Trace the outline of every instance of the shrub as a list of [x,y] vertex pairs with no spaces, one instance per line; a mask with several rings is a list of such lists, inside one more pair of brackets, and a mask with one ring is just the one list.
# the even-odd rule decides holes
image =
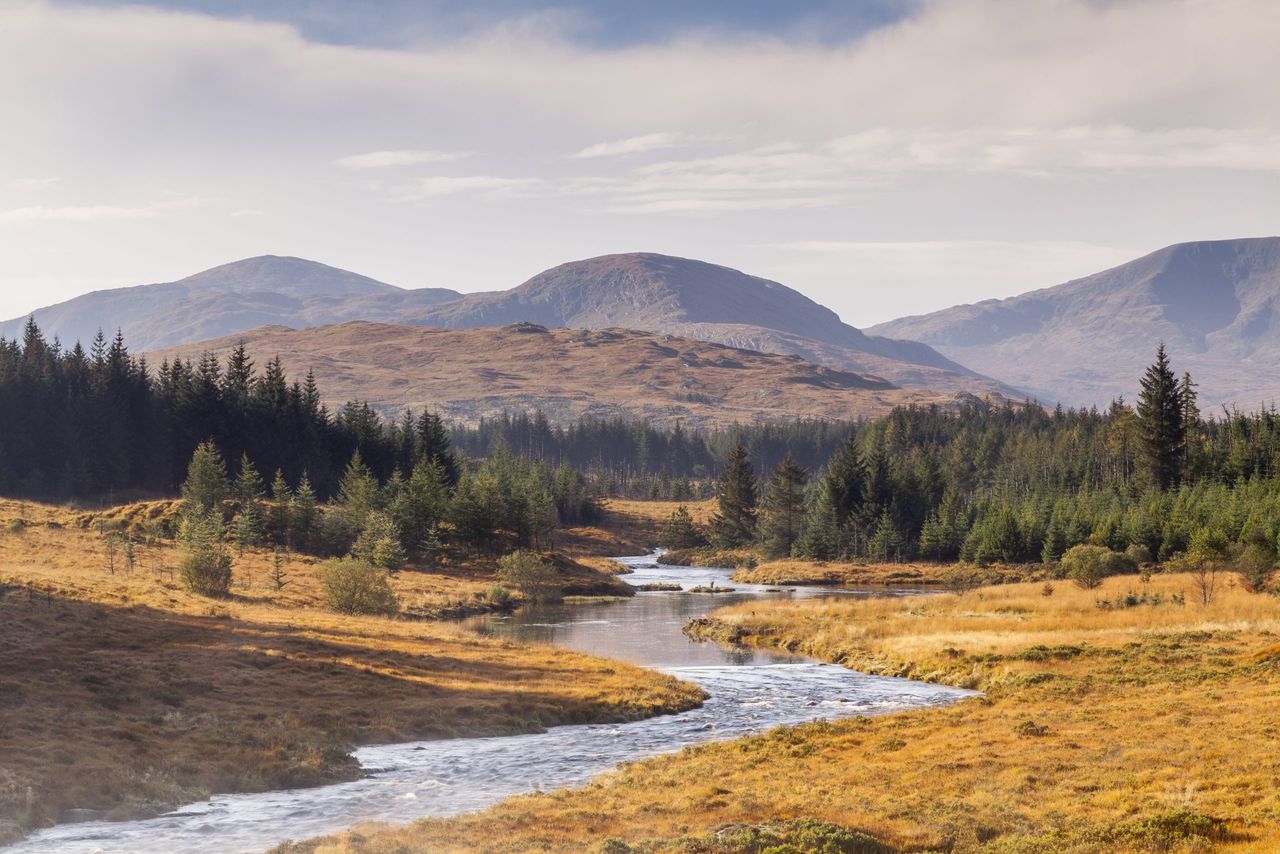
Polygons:
[[351,614],[394,615],[398,610],[398,601],[391,587],[388,572],[384,569],[354,558],[342,558],[328,561],[321,572],[326,601],[330,608],[338,612]]
[[1129,557],[1101,546],[1089,545],[1077,545],[1066,552],[1063,557],[1061,563],[1065,576],[1082,589],[1096,589],[1107,576],[1133,571],[1136,567]]
[[1234,560],[1234,567],[1240,578],[1242,587],[1251,593],[1265,593],[1271,589],[1276,571],[1276,559],[1268,550],[1257,544],[1252,544],[1245,547]]
[[1140,543],[1133,543],[1126,548],[1124,554],[1131,561],[1137,566],[1152,563],[1154,559],[1149,548],[1145,545]]
[[513,601],[513,596],[511,591],[507,588],[500,585],[491,585],[485,592],[484,597],[487,602],[505,608],[511,607]]
[[518,550],[499,559],[498,578],[504,584],[519,590],[524,597],[533,601],[553,601],[561,596],[554,567],[536,553]]
[[[184,515],[179,532],[179,543],[183,554],[180,565],[180,575],[187,588],[196,593],[208,596],[222,596],[228,593],[232,579],[232,557],[220,540],[222,531],[217,510],[201,512],[192,511]],[[111,559],[114,564],[114,553]]]

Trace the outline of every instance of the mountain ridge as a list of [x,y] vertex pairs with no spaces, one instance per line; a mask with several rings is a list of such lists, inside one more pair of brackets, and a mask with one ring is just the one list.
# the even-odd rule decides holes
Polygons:
[[[449,328],[479,328],[524,321],[565,328],[629,328],[801,356],[839,369],[881,376],[896,384],[924,387],[946,392],[1019,393],[951,361],[925,345],[869,336],[843,322],[833,311],[785,285],[724,266],[654,253],[623,253],[569,262],[542,272],[513,289],[463,295],[448,289],[404,290],[336,268],[288,256],[261,256],[220,266],[171,283],[95,292],[33,313],[45,332],[66,342],[91,339],[100,325],[110,331],[120,327],[134,349],[153,350],[234,334],[269,324],[300,328],[357,320]],[[25,317],[0,324],[0,336],[16,337]]]
[[1098,273],[1005,299],[962,305],[923,315],[902,318],[872,327],[871,332],[913,337],[981,372],[1029,390],[1047,402],[1061,401],[1072,405],[1104,405],[1118,395],[1133,398],[1141,370],[1149,363],[1158,343],[1165,342],[1178,369],[1191,371],[1206,405],[1234,404],[1257,406],[1280,397],[1280,236],[1177,243]]

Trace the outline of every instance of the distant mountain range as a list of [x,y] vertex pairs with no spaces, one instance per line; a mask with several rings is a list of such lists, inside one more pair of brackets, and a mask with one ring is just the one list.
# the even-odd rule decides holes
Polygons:
[[647,418],[658,425],[704,427],[799,418],[852,419],[884,415],[898,404],[953,406],[965,397],[925,390],[898,388],[881,379],[812,364],[799,357],[761,353],[672,336],[621,329],[552,329],[525,322],[496,327],[456,330],[361,322],[350,323],[299,330],[275,326],[146,354],[154,365],[165,359],[196,358],[206,351],[224,356],[242,341],[259,365],[279,354],[287,372],[295,378],[312,369],[328,404],[334,407],[352,399],[366,400],[386,414],[430,408],[452,421],[470,423],[511,411],[542,410],[553,423],[566,424],[583,416]]
[[1165,342],[1177,371],[1188,370],[1200,385],[1201,405],[1210,408],[1232,403],[1249,410],[1280,399],[1280,237],[1180,243],[1098,274],[1004,300],[992,300],[877,325],[870,332],[922,341],[969,367],[1034,393],[1042,402],[1102,406],[1118,395],[1134,400],[1140,374],[1151,361],[1159,341]]
[[[33,313],[45,333],[67,343],[90,340],[101,327],[109,334],[119,327],[134,350],[152,350],[245,332],[267,324],[301,328],[357,320],[449,328],[480,328],[525,321],[558,328],[626,328],[674,335],[774,353],[795,354],[831,367],[879,376],[895,384],[951,392],[1018,394],[1014,390],[969,371],[922,344],[870,337],[842,322],[834,312],[780,284],[709,263],[645,253],[605,256],[558,266],[509,291],[463,295],[448,289],[405,290],[335,268],[297,258],[265,256],[220,266],[177,282],[94,292]],[[25,317],[0,324],[0,336],[16,337]]]
[[[1177,369],[1193,372],[1206,407],[1235,403],[1248,409],[1280,398],[1280,237],[1178,244],[1095,275],[1009,299],[992,300],[880,324],[865,333],[842,322],[834,312],[782,284],[709,263],[649,253],[610,255],[564,264],[541,273],[510,290],[464,295],[448,289],[407,290],[303,259],[267,256],[226,264],[177,282],[96,292],[34,312],[43,330],[67,343],[122,328],[133,350],[156,350],[239,334],[267,325],[304,328],[358,321],[456,329],[495,327],[527,321],[551,328],[640,330],[768,353],[791,354],[831,368],[945,394],[971,393],[1019,398],[1029,395],[1049,405],[1103,406],[1119,394],[1133,400],[1139,376],[1161,340],[1167,344]],[[18,336],[25,317],[0,324],[0,336]]]

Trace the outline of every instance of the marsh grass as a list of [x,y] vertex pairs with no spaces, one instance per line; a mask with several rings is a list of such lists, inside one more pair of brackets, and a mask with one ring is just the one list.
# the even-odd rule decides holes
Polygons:
[[[608,838],[615,851],[757,852],[750,840],[735,847],[716,835],[723,829],[805,819],[868,836],[887,851],[1004,854],[1091,854],[1097,852],[1280,851],[1280,756],[1274,748],[1280,729],[1280,599],[1227,585],[1208,607],[1194,602],[1185,575],[1156,575],[1144,586],[1149,601],[1118,609],[1097,607],[1097,600],[1124,598],[1141,583],[1137,577],[1112,577],[1090,592],[1062,583],[1047,597],[1041,583],[1011,584],[954,594],[894,599],[756,602],[725,608],[693,630],[702,636],[798,651],[861,669],[980,688],[985,694],[951,707],[787,728],[629,765],[580,789],[515,798],[477,815],[323,839],[298,849],[318,852],[591,851]],[[782,839],[776,851],[807,850]]]
[[[113,819],[147,815],[214,793],[306,785],[351,778],[359,772],[349,753],[357,744],[422,738],[508,734],[560,724],[627,720],[691,707],[702,700],[700,689],[660,674],[547,646],[524,646],[481,637],[455,624],[331,613],[324,608],[318,561],[294,557],[289,563],[289,584],[280,590],[271,580],[273,553],[250,550],[238,560],[229,596],[213,599],[187,591],[174,571],[178,555],[167,542],[140,540],[135,570],[108,572],[99,525],[80,526],[75,510],[28,504],[21,533],[4,526],[17,506],[0,502],[0,845],[78,809]],[[437,573],[402,571],[393,582],[407,607],[437,610],[481,594],[492,580],[455,568]]]

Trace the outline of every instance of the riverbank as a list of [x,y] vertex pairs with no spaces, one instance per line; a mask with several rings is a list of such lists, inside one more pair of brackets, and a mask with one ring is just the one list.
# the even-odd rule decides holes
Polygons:
[[[358,745],[435,738],[531,732],[562,724],[623,721],[692,708],[705,696],[697,687],[636,667],[540,645],[529,646],[482,638],[454,624],[421,620],[341,616],[322,609],[317,560],[290,557],[281,588],[270,577],[272,555],[262,550],[238,555],[232,596],[216,600],[192,595],[173,577],[178,557],[168,542],[139,543],[131,571],[117,552],[113,573],[103,538],[66,508],[0,501],[0,733],[0,845],[50,822],[92,818],[121,819],[151,815],[215,793],[317,785],[356,777],[361,772],[349,752]],[[487,609],[483,595],[492,573],[455,567],[429,572],[401,571],[392,583],[411,615],[438,616],[453,608]],[[619,580],[563,557],[567,592],[615,593]]]
[[765,561],[753,550],[743,549],[722,550],[710,546],[690,549],[672,549],[660,556],[659,561],[665,565],[723,567],[733,569],[731,580],[739,583],[786,587],[797,586],[890,587],[937,587],[947,589],[969,589],[977,586],[1013,583],[1041,579],[1048,573],[1043,565],[999,565],[983,567],[923,562],[901,563],[818,561],[796,558]]
[[719,829],[763,826],[804,818],[871,837],[860,850],[1083,854],[1100,851],[1275,851],[1280,844],[1280,758],[1274,750],[1280,689],[1280,598],[1246,593],[1222,577],[1211,605],[1196,604],[1189,576],[1158,575],[1145,585],[1138,577],[1114,577],[1092,592],[1061,583],[1014,584],[930,597],[751,602],[723,609],[690,630],[703,638],[805,653],[862,670],[982,688],[984,696],[953,707],[783,729],[630,765],[582,789],[515,798],[481,814],[375,832],[344,835],[299,847],[299,851],[754,851],[749,845],[714,840]]

